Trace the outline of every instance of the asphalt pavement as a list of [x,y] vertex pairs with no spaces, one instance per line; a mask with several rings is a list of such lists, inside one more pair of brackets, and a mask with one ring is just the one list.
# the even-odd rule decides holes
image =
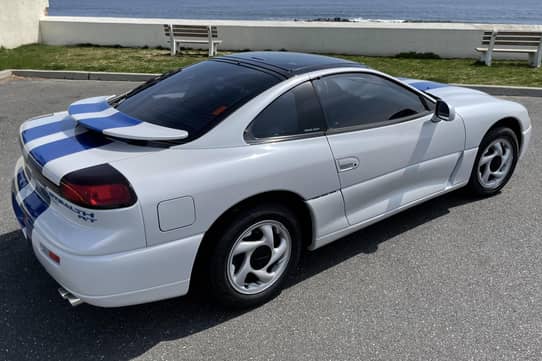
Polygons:
[[535,126],[531,146],[508,186],[496,197],[476,200],[460,192],[455,192],[411,209],[316,251],[304,254],[298,274],[290,279],[287,288],[273,301],[256,309],[242,312],[227,311],[200,297],[191,296],[125,308],[105,309],[84,305],[74,308],[58,296],[56,283],[40,266],[20,232],[10,205],[10,183],[15,162],[19,155],[17,139],[18,127],[24,120],[37,115],[65,109],[72,101],[85,97],[118,93],[133,87],[135,83],[63,80],[38,80],[21,79],[0,82],[0,360],[387,360],[541,360],[542,356],[542,164],[542,98],[509,98],[527,105]]

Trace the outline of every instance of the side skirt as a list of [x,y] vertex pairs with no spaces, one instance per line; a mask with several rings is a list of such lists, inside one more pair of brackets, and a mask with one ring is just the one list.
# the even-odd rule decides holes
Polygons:
[[420,199],[403,205],[390,211],[340,230],[315,239],[308,248],[310,250],[315,250],[334,241],[371,225],[379,221],[399,213],[402,211],[437,197],[466,186],[468,182],[468,178],[467,180],[447,187],[443,190]]

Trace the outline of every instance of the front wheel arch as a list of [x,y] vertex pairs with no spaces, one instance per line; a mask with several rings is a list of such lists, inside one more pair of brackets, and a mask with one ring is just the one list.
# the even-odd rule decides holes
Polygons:
[[[478,196],[491,196],[500,192],[502,188],[506,185],[512,176],[516,166],[520,152],[520,144],[515,132],[509,127],[505,126],[499,127],[492,127],[484,136],[480,144],[472,169],[468,184],[467,186],[471,193]],[[498,183],[491,185],[486,182],[492,174],[499,174],[497,179]],[[484,185],[484,180],[480,178],[479,168],[484,167],[484,172],[490,174]],[[503,156],[503,148],[508,149],[502,142],[508,142],[512,158],[506,155],[506,151]],[[488,152],[485,161],[481,162],[481,158],[486,151]],[[499,143],[500,154],[496,147],[492,143]],[[497,158],[497,163],[493,165],[494,159],[491,158]],[[507,167],[506,170],[501,170],[502,167]],[[511,164],[508,168],[507,164]]]
[[517,118],[511,117],[507,117],[502,119],[501,119],[492,125],[483,136],[480,141],[481,143],[488,133],[498,128],[508,128],[512,130],[515,134],[517,138],[518,144],[518,150],[520,154],[523,146],[523,136],[520,122]]

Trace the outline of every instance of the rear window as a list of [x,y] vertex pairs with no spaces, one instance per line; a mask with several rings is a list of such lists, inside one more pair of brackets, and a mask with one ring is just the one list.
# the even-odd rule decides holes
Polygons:
[[281,81],[278,77],[262,71],[239,65],[215,61],[207,61],[188,67],[151,85],[135,91],[124,98],[114,101],[118,110],[137,119],[158,125],[187,131],[189,135],[188,141],[198,137],[213,127],[235,110],[257,95]]

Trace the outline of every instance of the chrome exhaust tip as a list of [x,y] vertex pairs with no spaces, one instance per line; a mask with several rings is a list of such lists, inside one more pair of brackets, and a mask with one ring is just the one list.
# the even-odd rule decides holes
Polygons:
[[83,303],[83,301],[77,297],[73,295],[73,294],[62,287],[61,287],[57,289],[59,293],[62,298],[68,300],[69,303],[74,307],[79,305]]

